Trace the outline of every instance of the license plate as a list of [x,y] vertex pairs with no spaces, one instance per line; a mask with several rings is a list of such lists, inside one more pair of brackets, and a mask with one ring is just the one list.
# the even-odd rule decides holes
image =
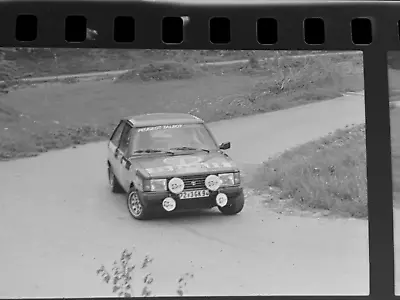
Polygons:
[[194,190],[192,191],[185,191],[180,194],[180,199],[187,199],[198,198],[209,197],[209,191],[207,190]]

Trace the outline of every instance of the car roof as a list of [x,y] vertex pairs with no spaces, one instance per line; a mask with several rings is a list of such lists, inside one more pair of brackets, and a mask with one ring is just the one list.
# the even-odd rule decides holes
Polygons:
[[164,125],[187,124],[200,124],[205,122],[201,119],[188,113],[153,113],[149,114],[145,114],[127,117],[125,120],[131,123],[135,127],[140,127],[155,126]]

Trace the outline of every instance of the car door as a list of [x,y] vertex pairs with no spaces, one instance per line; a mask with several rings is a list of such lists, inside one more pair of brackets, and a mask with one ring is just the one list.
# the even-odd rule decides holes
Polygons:
[[131,144],[133,128],[130,124],[126,123],[122,132],[121,138],[118,147],[120,157],[119,164],[118,175],[119,181],[122,186],[125,190],[129,189],[130,180],[129,167],[130,169],[129,155],[130,157],[129,151],[131,147]]
[[118,179],[118,172],[121,156],[122,155],[119,150],[118,148],[126,121],[121,121],[115,129],[109,141],[108,146],[108,161],[109,161],[114,174]]

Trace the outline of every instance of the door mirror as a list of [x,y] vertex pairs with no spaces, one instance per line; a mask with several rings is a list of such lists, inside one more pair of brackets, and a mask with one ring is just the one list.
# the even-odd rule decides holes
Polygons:
[[126,168],[124,169],[130,170],[131,164],[131,162],[126,157],[122,157],[121,161],[122,165]]
[[224,150],[230,149],[231,148],[231,144],[230,142],[227,142],[220,144],[219,149]]

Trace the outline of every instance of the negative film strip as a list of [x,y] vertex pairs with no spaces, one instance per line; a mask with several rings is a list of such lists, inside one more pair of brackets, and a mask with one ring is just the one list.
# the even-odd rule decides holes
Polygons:
[[369,246],[370,272],[370,299],[392,299],[394,295],[393,213],[392,198],[392,180],[387,59],[387,51],[399,51],[399,34],[400,4],[393,2],[351,2],[309,3],[291,2],[256,4],[205,4],[121,1],[1,1],[0,6],[0,46],[5,47],[35,47],[153,49],[291,50],[362,50],[364,59],[365,100],[368,171]]

